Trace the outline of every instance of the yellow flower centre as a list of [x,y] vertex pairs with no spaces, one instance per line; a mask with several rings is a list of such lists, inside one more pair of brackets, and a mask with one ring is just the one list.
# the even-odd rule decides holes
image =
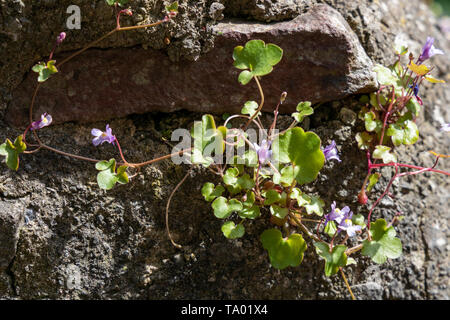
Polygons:
[[48,122],[47,118],[44,117],[42,120],[42,121],[44,124]]
[[352,225],[352,223],[351,219],[347,219],[346,218],[345,223],[350,226]]
[[107,135],[104,131],[101,135],[102,137],[106,137]]

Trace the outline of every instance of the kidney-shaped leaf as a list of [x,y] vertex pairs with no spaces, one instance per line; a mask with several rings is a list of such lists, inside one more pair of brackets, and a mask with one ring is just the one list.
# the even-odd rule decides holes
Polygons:
[[379,219],[375,221],[377,222],[372,222],[371,225],[370,233],[372,237],[372,241],[365,240],[363,243],[362,255],[370,256],[373,261],[379,264],[383,263],[389,258],[394,259],[399,257],[402,253],[402,244],[400,239],[396,237],[396,232],[392,226],[387,227],[387,221],[383,219]]
[[265,44],[265,42],[261,40],[250,40],[245,45],[245,47],[239,46],[235,47],[233,53],[234,65],[236,68],[244,70],[240,75],[238,79],[241,84],[247,84],[253,76],[262,76],[268,74],[273,70],[273,66],[280,62],[283,52],[281,48],[273,44]]
[[300,234],[292,234],[287,238],[283,238],[281,232],[277,229],[270,229],[263,232],[260,238],[264,248],[268,251],[269,258],[272,266],[278,269],[283,269],[289,266],[295,267],[299,265],[303,259],[303,255],[307,247],[306,243]]
[[272,147],[274,159],[284,163],[291,163],[300,169],[296,173],[295,178],[299,184],[303,184],[311,182],[316,179],[318,173],[324,165],[325,158],[323,153],[320,149],[321,140],[314,132],[304,132],[302,128],[297,127],[289,130],[274,140]]

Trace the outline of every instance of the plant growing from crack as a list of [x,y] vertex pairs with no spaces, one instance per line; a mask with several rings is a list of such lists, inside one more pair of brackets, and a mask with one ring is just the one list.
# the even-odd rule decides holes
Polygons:
[[[214,116],[206,114],[192,127],[189,138],[193,138],[193,146],[165,156],[139,163],[127,162],[118,139],[107,124],[105,130],[92,129],[92,142],[96,147],[108,142],[118,148],[120,159],[99,160],[68,153],[47,145],[39,138],[38,131],[53,123],[51,115],[43,113],[38,121],[33,121],[33,108],[41,83],[50,79],[62,65],[116,32],[152,27],[170,21],[178,13],[178,2],[166,6],[166,15],[162,20],[149,24],[121,28],[120,19],[122,15],[132,15],[132,10],[124,7],[129,0],[105,0],[115,10],[116,28],[58,63],[53,58],[55,50],[66,38],[65,32],[59,35],[47,61],[36,64],[32,70],[38,74],[38,83],[32,96],[29,112],[29,124],[23,133],[12,142],[8,139],[0,147],[0,155],[5,156],[7,167],[18,171],[20,154],[30,154],[44,149],[69,157],[94,163],[98,171],[97,182],[100,188],[108,190],[118,184],[126,184],[139,173],[141,167],[182,154],[190,164],[204,167],[221,177],[220,184],[206,182],[200,192],[209,203],[215,216],[224,221],[221,230],[227,239],[243,238],[248,220],[267,218],[274,227],[264,231],[260,236],[261,244],[267,252],[271,265],[277,269],[299,266],[308,247],[306,237],[324,264],[325,276],[331,276],[340,272],[350,293],[354,297],[343,270],[347,266],[356,262],[351,256],[357,252],[369,257],[376,263],[383,263],[388,259],[398,258],[402,252],[402,245],[393,226],[400,217],[396,214],[389,223],[383,219],[372,220],[372,213],[383,197],[387,195],[394,180],[401,176],[418,174],[429,171],[449,175],[450,173],[435,169],[439,158],[448,156],[435,153],[436,163],[430,168],[398,163],[393,151],[399,144],[409,145],[418,141],[418,131],[415,120],[423,103],[418,93],[422,81],[443,82],[428,75],[431,70],[422,63],[441,51],[433,47],[432,38],[428,40],[415,64],[411,54],[407,68],[402,67],[401,58],[409,51],[404,46],[398,49],[396,62],[388,68],[379,65],[375,68],[381,88],[364,99],[368,102],[359,115],[365,123],[366,131],[357,134],[356,139],[360,148],[367,151],[368,173],[358,197],[362,205],[368,202],[367,194],[380,178],[380,174],[373,171],[386,166],[393,167],[395,172],[384,192],[372,205],[366,220],[362,214],[354,214],[348,206],[339,209],[334,201],[329,212],[319,195],[305,193],[304,186],[316,180],[325,162],[334,160],[341,162],[335,142],[325,146],[314,132],[306,132],[296,125],[315,112],[310,102],[299,102],[291,125],[281,133],[277,131],[277,119],[280,105],[285,101],[287,93],[283,92],[274,111],[274,120],[266,130],[260,118],[265,99],[260,79],[271,72],[282,59],[283,51],[280,47],[257,40],[248,41],[244,46],[237,46],[233,52],[234,66],[241,70],[237,80],[243,85],[255,81],[261,98],[260,102],[247,101],[239,114],[228,116],[222,126],[216,126]],[[172,245],[181,248],[171,237],[168,220],[170,202],[176,191],[188,176],[189,171],[168,197],[166,209],[166,227]],[[259,129],[260,143],[251,136],[250,125]],[[244,120],[239,127],[232,127],[231,120]],[[349,248],[349,238],[359,241],[358,245]],[[35,140],[32,144],[26,138],[30,130]],[[415,171],[399,172],[399,168],[409,168]],[[225,163],[220,159],[230,154]],[[135,170],[131,177],[127,170]],[[446,124],[441,130],[449,130]]]

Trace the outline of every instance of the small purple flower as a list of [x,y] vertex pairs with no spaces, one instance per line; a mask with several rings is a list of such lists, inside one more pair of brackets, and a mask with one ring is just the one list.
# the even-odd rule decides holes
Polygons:
[[353,225],[353,223],[351,219],[353,214],[351,211],[347,213],[346,213],[344,217],[339,224],[338,229],[338,233],[341,229],[342,230],[346,231],[348,236],[351,237],[355,236],[356,235],[356,231],[360,231],[362,228],[361,226],[357,225]]
[[66,33],[65,32],[61,32],[57,38],[57,45],[60,45],[66,37]]
[[325,222],[324,226],[326,226],[328,222],[332,221],[336,221],[339,225],[340,224],[342,220],[346,217],[349,212],[351,212],[349,207],[345,206],[342,210],[338,208],[336,208],[336,203],[334,200],[331,206],[331,212],[326,215],[325,216]]
[[114,146],[115,137],[116,136],[112,135],[112,130],[107,123],[106,127],[106,131],[104,131],[104,132],[100,130],[95,128],[91,130],[91,134],[96,137],[92,140],[92,141],[95,147],[105,142],[112,143]]
[[435,48],[433,44],[434,42],[434,38],[430,37],[427,37],[427,40],[422,50],[422,52],[418,60],[419,64],[423,62],[428,59],[437,54],[444,54],[444,52],[442,50],[438,49]]
[[52,116],[46,113],[45,113],[41,115],[41,119],[32,123],[30,129],[31,130],[37,130],[50,125],[52,121]]
[[260,164],[261,165],[262,165],[269,161],[272,157],[272,150],[270,150],[271,145],[271,141],[263,140],[262,139],[261,146],[257,145],[259,144],[254,143],[254,146],[258,156],[258,160]]
[[440,131],[449,132],[450,130],[450,123],[445,123],[441,125]]
[[333,140],[331,143],[331,144],[324,148],[321,147],[321,149],[325,156],[326,161],[328,161],[332,159],[334,159],[340,162],[342,162],[341,161],[338,155],[338,150],[337,150],[335,141]]

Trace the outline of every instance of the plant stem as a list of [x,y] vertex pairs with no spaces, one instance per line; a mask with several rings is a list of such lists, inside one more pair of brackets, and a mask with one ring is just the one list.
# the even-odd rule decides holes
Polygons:
[[166,214],[165,218],[166,222],[166,230],[169,238],[173,246],[180,249],[182,248],[182,246],[176,243],[173,239],[170,232],[169,225],[169,211],[170,203],[172,199],[173,196],[180,186],[182,185],[189,175],[191,171],[191,168],[177,185],[172,192],[169,197],[166,207]]
[[255,113],[252,116],[247,122],[243,129],[243,131],[245,131],[253,119],[257,117],[258,114],[261,110],[264,104],[264,94],[260,83],[257,77],[257,76],[252,77],[254,78],[257,84],[261,97],[261,101],[259,106]]
[[104,35],[98,39],[92,42],[83,48],[66,58],[58,64],[57,63],[56,67],[59,67],[70,60],[76,56],[77,56],[85,51],[90,48],[94,46],[101,41],[106,38],[118,31],[118,29],[115,29]]
[[180,155],[184,153],[192,150],[193,149],[192,147],[187,149],[186,149],[178,151],[178,152],[167,155],[160,157],[147,161],[140,163],[129,163],[127,164],[131,167],[136,167],[134,168],[145,166],[162,160],[170,158],[173,156],[178,155]]
[[339,267],[340,271],[345,283],[348,290],[352,298],[352,300],[356,300],[355,296],[354,296],[352,291],[347,280],[342,268],[343,267]]
[[313,234],[313,233],[309,231],[295,215],[291,213],[289,213],[289,215],[295,222],[299,228],[311,238],[317,242],[321,242],[321,239]]
[[405,167],[413,169],[417,169],[421,171],[420,172],[412,173],[402,173],[401,175],[411,174],[415,174],[424,172],[429,171],[437,173],[446,174],[444,175],[450,176],[450,172],[445,172],[447,171],[432,169],[435,167],[434,166],[429,168],[412,165],[392,162],[386,164],[382,163],[378,164],[373,164],[372,163],[371,168],[377,168],[389,166],[400,167]]

